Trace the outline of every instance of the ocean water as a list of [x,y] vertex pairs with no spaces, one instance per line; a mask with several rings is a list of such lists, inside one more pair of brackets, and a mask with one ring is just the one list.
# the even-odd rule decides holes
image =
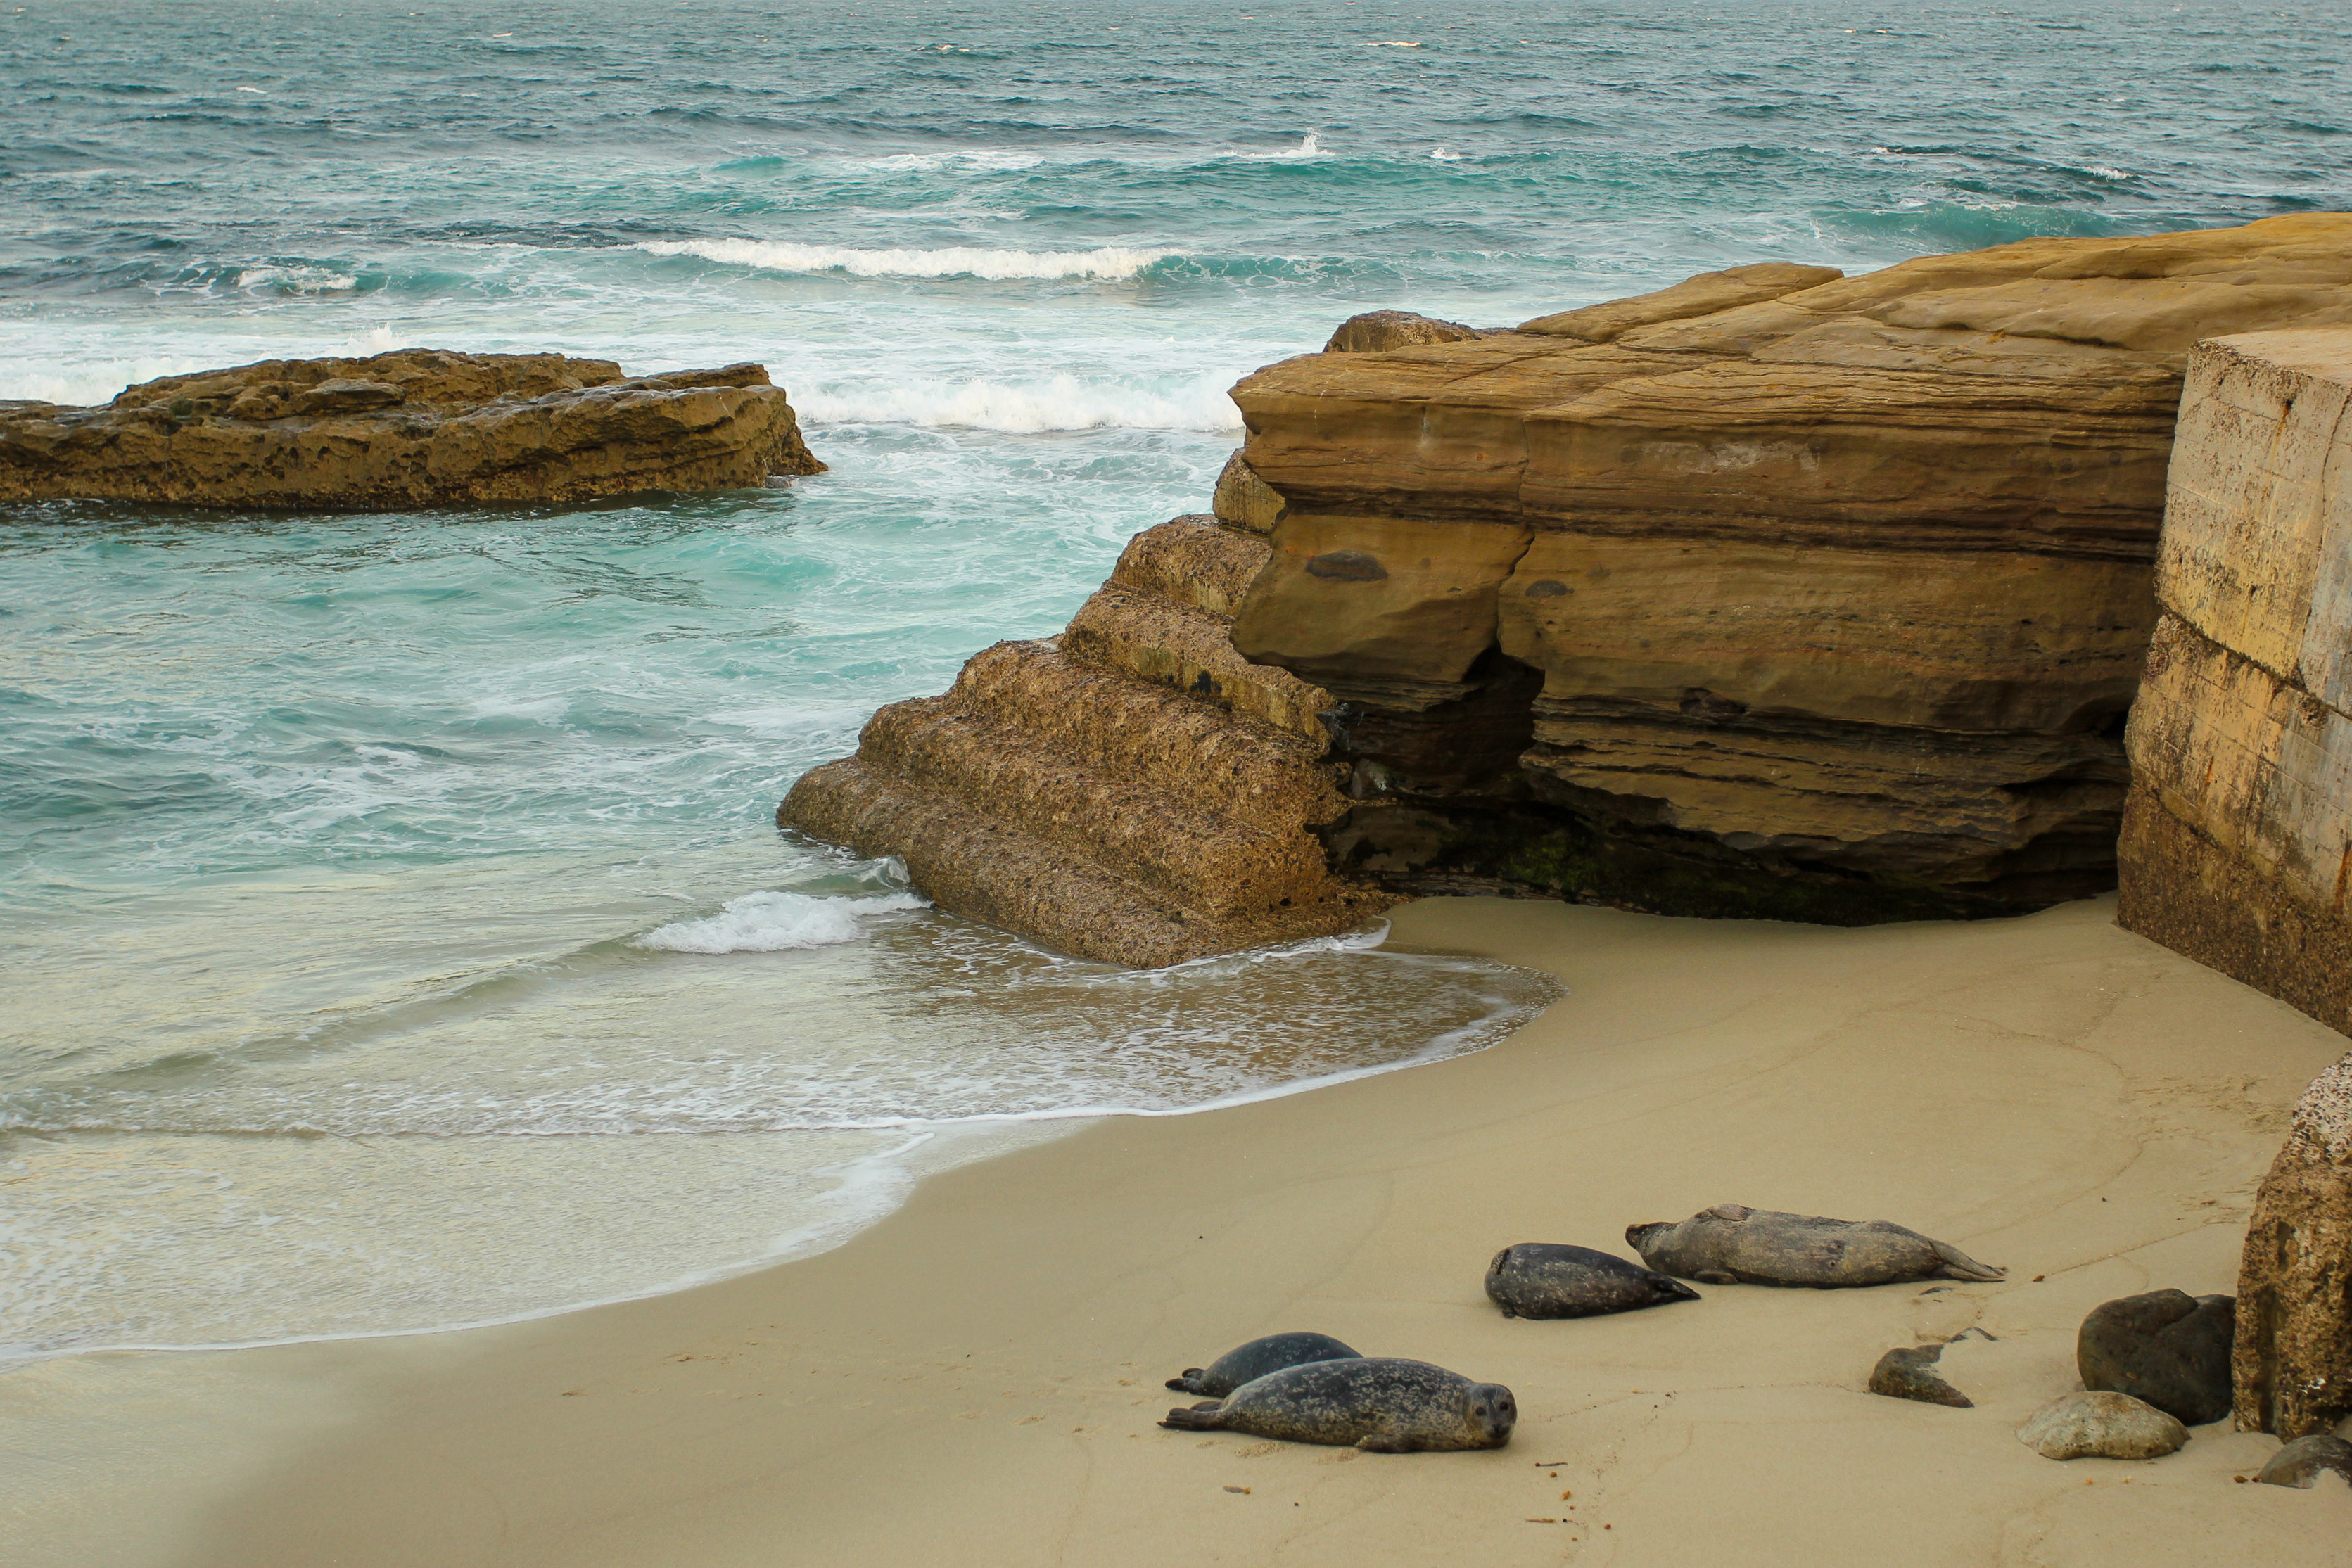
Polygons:
[[2342,16],[2336,5],[2063,3],[2013,8],[1787,4],[859,5],[421,4],[415,10],[225,0],[42,0],[0,16],[0,397],[100,402],[136,379],[257,359],[419,345],[600,354],[639,372],[757,359],[788,387],[829,473],[781,491],[356,517],[44,504],[0,513],[0,1344],[15,1354],[412,1330],[641,1293],[824,1245],[887,1209],[919,1174],[1109,1113],[1165,1114],[1479,1049],[1554,998],[1544,977],[1350,938],[1143,976],[1059,958],[923,905],[890,868],[777,835],[770,813],[799,770],[847,749],[875,706],[941,687],[977,647],[1058,627],[1139,528],[1197,508],[1240,430],[1224,388],[1360,309],[1391,306],[1499,324],[1759,258],[1873,266],[2036,234],[2131,234],[2352,204]]

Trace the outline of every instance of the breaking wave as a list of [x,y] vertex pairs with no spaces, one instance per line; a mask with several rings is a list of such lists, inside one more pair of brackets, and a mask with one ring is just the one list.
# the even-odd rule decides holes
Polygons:
[[635,248],[658,256],[691,256],[724,264],[749,266],[773,271],[802,273],[838,272],[856,277],[927,278],[965,277],[987,279],[1129,278],[1155,262],[1180,253],[1171,250],[1110,246],[1081,251],[1042,251],[963,247],[934,249],[870,249],[745,239],[639,242]]
[[865,935],[865,919],[877,915],[926,907],[928,901],[910,893],[856,898],[825,897],[779,891],[759,891],[727,901],[719,915],[665,925],[635,939],[642,948],[709,955],[808,949],[857,941]]

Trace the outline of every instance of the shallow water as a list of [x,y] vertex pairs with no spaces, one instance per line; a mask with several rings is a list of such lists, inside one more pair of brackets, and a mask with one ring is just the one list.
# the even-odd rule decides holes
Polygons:
[[1478,1047],[1552,994],[1539,976],[1342,944],[1144,977],[1069,962],[915,904],[880,867],[777,836],[769,813],[799,770],[846,749],[876,705],[941,687],[978,646],[1058,627],[1138,528],[1201,506],[1239,425],[1223,389],[1253,366],[1316,346],[1341,316],[1386,305],[1500,324],[1737,262],[1781,257],[1858,267],[2033,234],[2127,234],[2352,204],[2340,17],[2333,7],[2078,4],[2018,10],[1740,5],[961,7],[535,5],[341,12],[201,2],[29,6],[0,18],[0,396],[101,401],[131,380],[266,357],[421,345],[596,353],[642,371],[759,359],[789,388],[831,473],[778,492],[360,517],[31,505],[0,514],[0,1343],[32,1351],[374,1332],[515,1315],[651,1289],[820,1244],[887,1207],[914,1173],[1104,1109],[1164,1113]]

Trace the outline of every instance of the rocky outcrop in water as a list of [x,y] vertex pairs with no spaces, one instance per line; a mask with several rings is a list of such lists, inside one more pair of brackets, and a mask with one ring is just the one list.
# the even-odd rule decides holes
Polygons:
[[2352,1033],[2352,328],[2229,336],[2200,347],[2191,363],[2176,444],[2154,595],[2161,611],[2128,736],[2134,783],[2122,834],[2121,923]]
[[803,443],[786,395],[753,363],[628,379],[614,362],[548,354],[501,355],[405,349],[362,359],[279,361],[146,382],[97,408],[0,402],[0,499],[92,498],[213,507],[380,509],[488,501],[572,501],[642,490],[697,491],[761,486],[772,476],[823,472]]
[[2110,886],[2126,774],[2121,734],[2157,612],[2149,583],[2185,357],[2200,338],[2253,328],[2352,321],[2352,216],[2313,214],[2223,230],[2118,240],[2048,239],[1913,261],[1861,277],[1780,264],[1728,269],[1649,296],[1538,318],[1513,332],[1379,352],[1304,356],[1242,382],[1246,467],[1282,504],[1270,560],[1235,617],[1235,645],[1253,662],[1287,668],[1340,699],[1330,725],[1355,804],[1323,833],[1339,866],[1408,890],[1520,888],[1673,913],[1769,915],[1832,922],[2021,911]]
[[2240,1429],[2271,1431],[2288,1440],[2327,1432],[2352,1413],[2352,1056],[2346,1056],[2314,1081],[2297,1104],[2288,1137],[2258,1191],[2242,1257],[2232,1363],[2236,1424]]
[[1145,532],[1060,639],[983,653],[948,695],[884,709],[853,757],[810,773],[781,809],[785,824],[906,863],[940,903],[1091,956],[1156,965],[1256,941],[1340,929],[1399,893],[1528,892],[1664,912],[1838,922],[2014,913],[2112,886],[2126,777],[2123,731],[2158,612],[2149,583],[2184,363],[2201,337],[2268,326],[2352,322],[2352,214],[2305,214],[2224,230],[2117,240],[2041,239],[1843,278],[1831,268],[1762,263],[1490,331],[1388,311],[1346,323],[1329,350],[1265,368],[1234,389],[1249,436],[1216,486],[1215,514]]
[[1137,966],[1160,966],[1255,945],[1345,931],[1394,901],[1391,895],[1331,875],[1314,830],[1347,810],[1317,715],[1331,699],[1286,671],[1247,664],[1230,643],[1231,610],[1269,552],[1262,538],[1204,516],[1179,517],[1136,536],[1108,580],[1055,639],[998,643],[971,659],[948,694],[885,706],[866,726],[857,753],[804,774],[778,810],[779,823],[873,855],[900,855],[915,884],[941,906],[1035,937],[1069,954]]

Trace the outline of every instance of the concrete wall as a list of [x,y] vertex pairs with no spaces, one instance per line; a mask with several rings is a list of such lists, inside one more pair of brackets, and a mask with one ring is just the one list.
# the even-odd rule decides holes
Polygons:
[[2128,734],[2133,783],[2121,841],[2121,924],[2352,1033],[2352,328],[2329,328],[2223,337],[2198,346],[2190,363],[2173,452],[2157,580],[2161,613]]

